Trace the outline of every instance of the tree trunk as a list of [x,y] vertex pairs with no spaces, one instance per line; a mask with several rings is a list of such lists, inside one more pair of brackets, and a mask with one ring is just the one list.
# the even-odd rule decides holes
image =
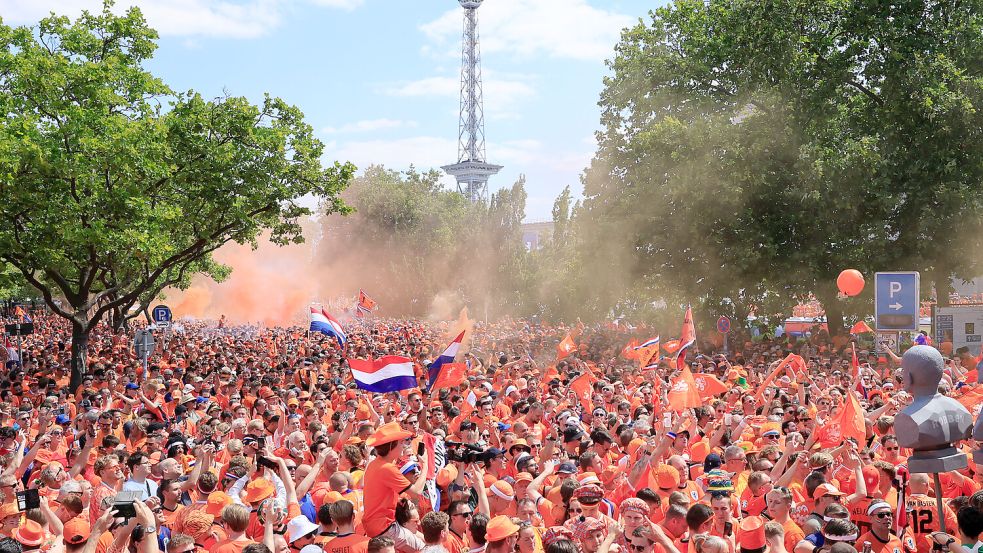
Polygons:
[[127,321],[126,314],[121,310],[123,309],[118,307],[110,310],[111,322],[111,327],[114,333],[118,333],[120,329],[124,328]]
[[952,275],[942,268],[940,268],[933,272],[933,281],[935,286],[937,306],[950,306],[950,295],[954,290],[951,279]]
[[87,348],[89,337],[89,332],[80,324],[72,322],[72,351],[71,376],[69,390],[73,394],[81,384],[83,376],[87,370]]
[[844,314],[835,290],[822,290],[817,295],[821,302],[826,315],[828,329],[830,337],[842,335],[845,331],[844,326]]

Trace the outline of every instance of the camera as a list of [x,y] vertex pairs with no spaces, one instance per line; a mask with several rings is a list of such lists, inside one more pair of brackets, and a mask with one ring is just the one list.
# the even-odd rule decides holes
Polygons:
[[481,449],[478,445],[452,441],[447,440],[445,444],[447,448],[447,460],[452,462],[475,463],[482,463],[492,460],[505,452],[496,448]]

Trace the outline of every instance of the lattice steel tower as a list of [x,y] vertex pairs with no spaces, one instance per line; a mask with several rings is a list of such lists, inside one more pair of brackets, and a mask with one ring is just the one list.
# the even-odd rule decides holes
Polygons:
[[459,192],[473,202],[485,201],[487,197],[487,182],[489,177],[499,172],[502,166],[486,163],[480,56],[477,11],[483,0],[458,0],[465,11],[462,53],[458,155],[458,163],[441,167],[446,173],[456,178]]

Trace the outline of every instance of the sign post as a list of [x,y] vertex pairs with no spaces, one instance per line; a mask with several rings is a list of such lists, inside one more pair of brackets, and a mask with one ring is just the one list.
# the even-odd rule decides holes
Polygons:
[[729,320],[726,316],[722,316],[718,318],[716,325],[719,333],[723,334],[723,346],[725,354],[729,353],[728,348],[728,335],[731,329],[731,324]]
[[11,336],[17,336],[17,346],[18,362],[22,368],[23,367],[22,346],[22,336],[33,334],[34,330],[34,326],[33,322],[16,322],[18,323],[6,324],[5,328],[6,333]]
[[134,346],[136,354],[141,360],[145,375],[147,374],[148,360],[154,349],[155,343],[154,337],[152,331],[148,330],[139,330],[135,333],[134,342]]
[[877,331],[919,331],[920,303],[920,280],[919,273],[914,271],[907,272],[879,272],[875,274],[875,325]]

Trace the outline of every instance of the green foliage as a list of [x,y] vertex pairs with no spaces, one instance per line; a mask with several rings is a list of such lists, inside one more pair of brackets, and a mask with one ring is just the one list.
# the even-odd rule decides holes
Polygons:
[[0,301],[5,300],[20,300],[38,297],[37,290],[32,287],[24,278],[22,274],[13,266],[8,263],[4,263],[0,262]]
[[877,3],[835,0],[741,0],[730,2],[676,1],[624,33],[601,97],[603,130],[598,134],[599,149],[585,178],[585,203],[574,224],[583,250],[593,255],[597,266],[618,268],[600,276],[601,304],[620,306],[629,298],[678,298],[704,304],[693,311],[709,320],[721,313],[741,316],[753,307],[760,316],[783,311],[812,292],[825,304],[834,328],[844,312],[870,311],[870,292],[846,303],[835,299],[835,275],[850,266],[870,275],[875,271],[915,269],[932,276],[922,281],[946,286],[951,276],[972,277],[980,267],[978,257],[960,253],[980,241],[983,159],[976,155],[983,145],[983,105],[981,1]]
[[[194,91],[175,92],[143,67],[156,48],[156,35],[135,7],[122,16],[111,14],[108,2],[101,13],[84,13],[75,21],[52,15],[33,27],[13,28],[0,24],[0,109],[6,115],[0,124],[0,259],[12,264],[40,291],[51,309],[72,321],[82,348],[89,331],[108,311],[124,311],[168,285],[183,285],[198,271],[221,279],[228,271],[211,260],[211,253],[226,242],[251,243],[264,231],[278,244],[302,241],[298,220],[311,212],[298,201],[307,194],[321,197],[330,212],[348,211],[338,196],[355,169],[349,164],[321,165],[322,147],[299,110],[280,99],[267,96],[259,106],[239,97],[204,98]],[[63,297],[67,302],[58,307],[54,298]]]
[[523,179],[493,194],[488,204],[471,204],[460,193],[440,187],[440,173],[432,170],[422,173],[412,168],[404,172],[371,165],[355,180],[343,196],[356,212],[347,218],[326,218],[318,251],[318,258],[335,261],[340,269],[328,271],[336,274],[360,266],[357,285],[373,291],[373,296],[391,312],[413,315],[429,314],[436,297],[457,304],[466,304],[492,316],[524,309],[522,294],[527,285],[526,255],[522,245],[520,224],[524,216],[526,196]]

